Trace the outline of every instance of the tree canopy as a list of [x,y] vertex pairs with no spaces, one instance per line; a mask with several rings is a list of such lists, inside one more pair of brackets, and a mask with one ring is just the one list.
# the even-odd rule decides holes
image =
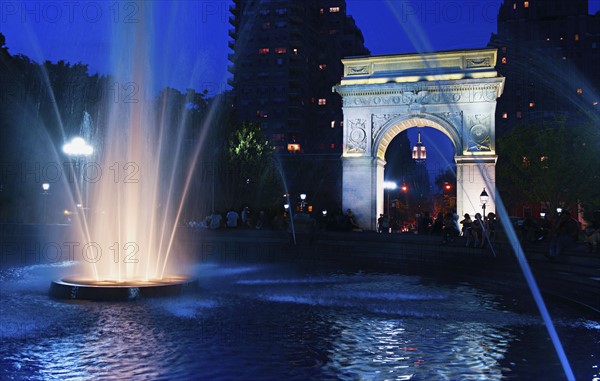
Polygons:
[[587,212],[600,206],[600,130],[590,123],[577,124],[569,123],[565,118],[549,121],[544,121],[516,126],[497,141],[499,158],[497,168],[498,187],[506,199],[513,203],[526,202],[544,204],[549,211],[559,206],[582,204]]

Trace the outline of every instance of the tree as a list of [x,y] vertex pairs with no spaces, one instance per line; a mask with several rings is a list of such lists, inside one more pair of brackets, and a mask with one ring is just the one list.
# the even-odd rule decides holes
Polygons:
[[434,182],[441,193],[436,195],[436,204],[434,208],[434,212],[445,211],[456,208],[456,168],[449,168],[437,175]]
[[548,210],[553,210],[558,206],[582,204],[589,210],[600,205],[600,159],[600,132],[590,123],[568,124],[566,119],[555,120],[517,126],[498,140],[498,150],[497,183],[504,200],[510,200],[512,207],[524,202],[544,204]]
[[271,143],[263,136],[260,125],[246,121],[233,126],[227,144],[227,149],[222,164],[224,168],[222,182],[223,182],[222,193],[227,208],[240,208],[247,206],[257,209],[266,206],[274,205],[279,199],[283,193],[275,165],[273,161],[273,153],[275,149]]

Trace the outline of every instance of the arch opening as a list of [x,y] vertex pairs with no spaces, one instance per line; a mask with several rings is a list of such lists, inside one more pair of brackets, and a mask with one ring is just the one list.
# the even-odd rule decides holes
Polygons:
[[[382,204],[378,218],[383,217],[387,227],[380,232],[413,232],[417,231],[419,217],[428,214],[434,218],[439,212],[443,214],[456,211],[456,173],[455,150],[454,145],[446,133],[428,126],[422,127],[413,126],[400,132],[390,141],[385,152],[384,171],[384,184],[383,197],[377,200],[378,205]],[[413,159],[412,151],[417,141],[417,133],[421,132],[421,140],[426,148],[427,158],[423,161]]]

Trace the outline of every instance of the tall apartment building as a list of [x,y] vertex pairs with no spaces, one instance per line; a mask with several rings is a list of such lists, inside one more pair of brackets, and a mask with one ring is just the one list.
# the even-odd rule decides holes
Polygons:
[[497,132],[501,134],[505,130],[518,123],[553,117],[560,114],[573,118],[600,112],[600,69],[600,14],[588,15],[588,0],[561,1],[557,0],[505,0],[500,8],[498,18],[498,33],[492,36],[489,45],[498,49],[498,60],[497,69],[507,79],[502,97],[498,101],[496,120]]
[[[363,35],[352,17],[347,15],[345,0],[234,0],[229,21],[234,28],[229,31],[231,53],[229,58],[232,63],[229,68],[233,76],[231,80],[233,104],[238,119],[256,121],[262,125],[264,133],[276,147],[277,152],[293,182],[292,186],[303,192],[322,193],[324,188],[335,188],[341,177],[339,159],[342,149],[343,114],[340,95],[332,92],[332,88],[343,75],[342,58],[347,56],[368,55],[370,51],[365,48]],[[329,172],[330,184],[323,186],[323,179],[317,184],[309,175],[317,166]],[[309,189],[318,186],[321,190]],[[329,189],[329,193],[337,191]]]

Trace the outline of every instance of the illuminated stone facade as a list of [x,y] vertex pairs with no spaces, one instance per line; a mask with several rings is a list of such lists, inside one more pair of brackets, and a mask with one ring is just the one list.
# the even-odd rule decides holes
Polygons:
[[376,56],[344,59],[344,77],[334,89],[343,97],[344,131],[343,136],[343,190],[342,201],[344,209],[351,208],[362,226],[369,229],[375,229],[377,216],[383,211],[385,152],[392,139],[401,132],[412,127],[432,127],[444,133],[452,142],[455,148],[457,168],[457,212],[461,217],[465,213],[473,214],[481,211],[479,197],[484,187],[490,196],[486,211],[495,211],[495,166],[497,158],[495,148],[495,118],[496,100],[503,93],[504,79],[495,70],[497,54],[496,49],[480,49],[431,53]]

